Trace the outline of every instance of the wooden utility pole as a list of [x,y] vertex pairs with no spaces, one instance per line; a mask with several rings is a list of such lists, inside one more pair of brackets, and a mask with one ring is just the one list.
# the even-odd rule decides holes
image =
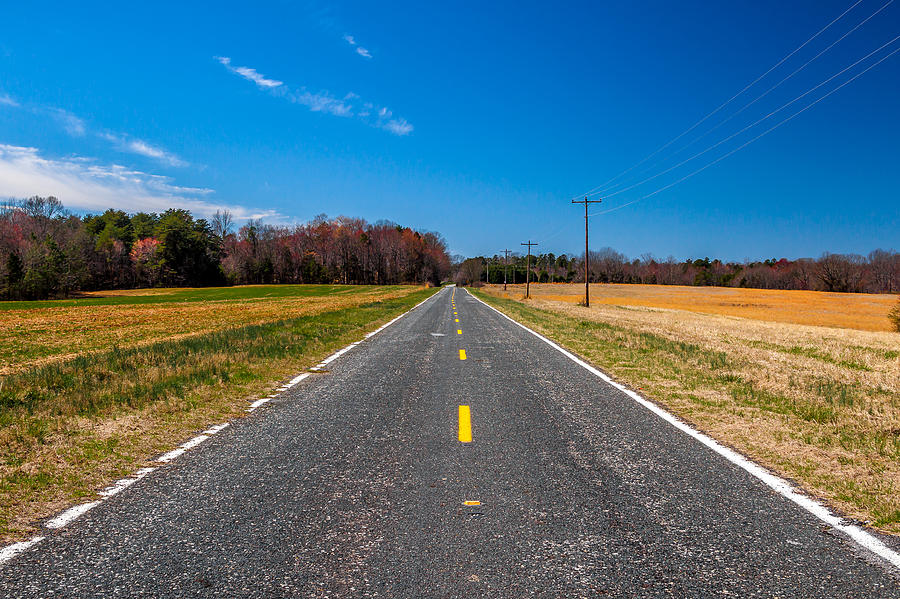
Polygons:
[[590,306],[589,293],[589,270],[588,266],[589,260],[588,231],[588,208],[591,203],[601,203],[603,199],[589,200],[586,195],[585,200],[578,201],[574,200],[570,201],[574,204],[584,204],[585,214],[584,213],[585,223],[585,249],[584,260],[585,294],[584,304],[586,308]]
[[504,271],[504,291],[508,290],[507,289],[507,277],[508,263],[508,259],[510,251],[509,249],[503,250],[505,254]]
[[519,244],[528,247],[528,252],[526,266],[526,293],[525,298],[528,299],[530,298],[530,255],[531,247],[539,244],[535,242],[534,243],[529,240],[527,243],[523,243]]

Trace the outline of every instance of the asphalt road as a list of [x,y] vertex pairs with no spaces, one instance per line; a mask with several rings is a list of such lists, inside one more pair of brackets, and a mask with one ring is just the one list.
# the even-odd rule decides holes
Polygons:
[[[0,567],[0,597],[209,597],[710,597],[900,597],[900,584],[890,570],[808,513],[462,291],[455,291],[456,316],[451,302],[452,288],[446,290],[279,397],[82,516]],[[460,406],[469,406],[471,429],[460,424]]]

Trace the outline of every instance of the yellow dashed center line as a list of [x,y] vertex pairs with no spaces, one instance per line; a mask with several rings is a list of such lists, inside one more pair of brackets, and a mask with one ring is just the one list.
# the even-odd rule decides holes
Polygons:
[[475,500],[468,500],[463,502],[463,505],[468,506],[480,506],[482,502]]
[[462,333],[461,329],[459,329],[458,328],[457,333],[461,335]]
[[458,317],[457,319],[456,317],[455,322],[457,322],[458,324],[459,320]]
[[460,349],[459,352],[460,361],[461,360],[465,360],[467,359],[466,352],[464,349]]
[[459,405],[458,412],[459,427],[458,432],[458,438],[461,443],[469,443],[472,441],[471,420],[470,407],[467,405]]

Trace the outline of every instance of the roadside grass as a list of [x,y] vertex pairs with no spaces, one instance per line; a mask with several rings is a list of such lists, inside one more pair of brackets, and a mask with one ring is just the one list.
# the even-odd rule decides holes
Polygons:
[[275,383],[308,368],[333,351],[361,337],[363,333],[396,316],[438,290],[408,287],[396,289],[385,297],[333,310],[320,306],[318,310],[301,316],[245,325],[131,347],[114,347],[30,368],[0,378],[0,537],[5,541],[20,539],[34,529],[34,522],[90,495],[106,484],[147,464],[147,460],[184,440],[193,431],[245,414],[248,399],[255,399],[271,389]]
[[613,305],[596,305],[589,309],[565,302],[536,299],[526,301],[497,297],[502,291],[489,287],[471,292],[498,309],[582,356],[702,430],[788,478],[847,514],[888,533],[900,534],[900,368],[895,350],[900,341],[897,334],[764,322],[727,316],[635,307],[624,311]]
[[[277,285],[200,289],[163,289],[107,292],[109,296],[77,300],[61,300],[55,302],[0,302],[0,375],[18,372],[41,365],[115,347],[123,348],[186,337],[248,324],[257,324],[356,305],[371,301],[403,296],[410,289],[400,286],[377,286],[288,285],[283,289]],[[14,308],[9,305],[34,305],[29,308]]]

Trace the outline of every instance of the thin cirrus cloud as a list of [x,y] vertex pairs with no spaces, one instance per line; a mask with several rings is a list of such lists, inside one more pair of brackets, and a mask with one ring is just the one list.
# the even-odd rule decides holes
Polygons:
[[248,67],[235,67],[229,57],[213,57],[220,63],[233,73],[253,82],[260,88],[276,96],[306,107],[313,112],[320,112],[347,118],[354,118],[370,126],[382,129],[399,136],[409,135],[414,129],[413,125],[403,118],[394,116],[392,111],[385,107],[377,107],[368,102],[363,102],[359,95],[351,92],[341,97],[337,97],[326,91],[312,92],[303,87],[295,90],[280,81],[266,78],[255,69]]
[[356,42],[355,38],[351,35],[345,34],[343,38],[350,46],[354,48],[357,54],[365,58],[370,59],[372,58],[372,54],[365,48],[361,46]]
[[214,57],[230,71],[256,83],[260,87],[266,89],[276,88],[282,86],[283,82],[265,77],[252,68],[240,66],[236,67],[232,65],[230,57]]
[[0,105],[16,108],[22,108],[40,116],[48,116],[58,123],[68,134],[74,137],[85,137],[89,133],[112,143],[117,151],[143,156],[153,159],[170,166],[183,167],[189,164],[174,154],[140,139],[128,135],[106,131],[91,131],[85,120],[66,110],[52,106],[28,105],[24,107],[8,95],[0,94]]
[[209,189],[175,186],[170,178],[147,173],[113,164],[104,165],[83,157],[55,159],[42,157],[37,148],[0,144],[0,197],[57,196],[67,208],[96,213],[113,207],[129,212],[161,212],[173,207],[185,208],[196,215],[209,216],[224,208],[232,212],[236,220],[265,219],[280,221],[285,217],[272,210],[258,211],[239,206],[216,203],[209,198],[214,192]]
[[86,134],[87,128],[84,120],[69,112],[63,109],[57,108],[47,108],[43,110],[52,116],[64,129],[69,134],[76,137],[81,137]]
[[119,151],[135,154],[154,159],[165,164],[176,167],[181,167],[188,166],[188,163],[173,154],[140,139],[128,137],[124,135],[104,132],[97,134],[102,138],[112,142]]

